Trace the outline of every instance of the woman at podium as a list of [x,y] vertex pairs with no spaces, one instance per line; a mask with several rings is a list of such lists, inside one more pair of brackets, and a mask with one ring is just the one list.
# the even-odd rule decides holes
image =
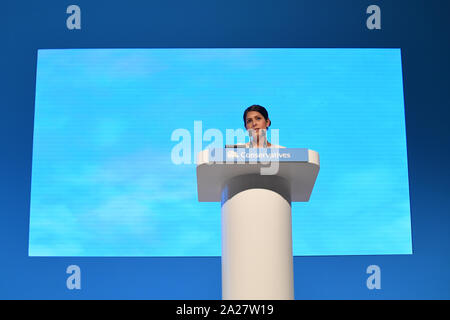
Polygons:
[[252,105],[245,110],[243,117],[245,127],[249,134],[250,142],[246,143],[245,146],[247,148],[286,148],[278,145],[271,144],[267,139],[267,128],[271,125],[271,121],[269,118],[267,110],[263,106],[257,105]]

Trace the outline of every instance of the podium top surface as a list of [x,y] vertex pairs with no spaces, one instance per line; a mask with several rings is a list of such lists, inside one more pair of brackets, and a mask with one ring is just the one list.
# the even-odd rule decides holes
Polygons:
[[231,179],[237,176],[255,174],[280,176],[286,179],[290,182],[291,190],[291,201],[298,202],[304,202],[309,201],[320,167],[319,155],[316,151],[304,148],[269,148],[265,149],[231,148],[217,148],[213,149],[207,149],[199,152],[197,159],[197,178],[198,200],[201,202],[221,202],[222,190],[226,183]]

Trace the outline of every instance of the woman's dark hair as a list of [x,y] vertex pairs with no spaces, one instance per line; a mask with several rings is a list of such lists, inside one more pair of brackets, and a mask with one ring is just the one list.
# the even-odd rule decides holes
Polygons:
[[249,107],[245,110],[243,117],[244,123],[244,127],[246,127],[246,117],[248,112],[252,111],[256,111],[260,113],[267,121],[268,117],[269,119],[267,110],[262,106],[258,105],[253,105]]

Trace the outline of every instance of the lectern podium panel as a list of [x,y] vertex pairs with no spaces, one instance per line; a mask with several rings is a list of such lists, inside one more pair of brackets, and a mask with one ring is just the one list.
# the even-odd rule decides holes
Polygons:
[[285,148],[281,149],[209,149],[201,151],[198,155],[197,160],[197,176],[198,198],[199,202],[220,202],[224,183],[236,176],[252,174],[263,175],[274,175],[283,177],[289,180],[291,188],[291,193],[292,201],[297,202],[304,202],[309,200],[320,166],[318,153],[312,150],[300,148]]
[[234,300],[246,299],[250,300],[281,299],[294,299],[293,276],[291,201],[309,201],[320,167],[318,152],[306,149],[227,149],[208,149],[198,153],[197,172],[198,200],[202,202],[221,202],[222,212],[222,298]]

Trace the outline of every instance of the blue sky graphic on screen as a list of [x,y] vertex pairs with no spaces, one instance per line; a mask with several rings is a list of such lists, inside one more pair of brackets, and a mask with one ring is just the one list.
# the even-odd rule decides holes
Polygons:
[[[321,167],[310,201],[292,204],[293,242],[294,255],[412,254],[409,192],[401,58],[400,49],[67,49],[38,51],[31,194],[29,252],[30,256],[221,256],[220,203],[198,202],[194,153],[190,164],[174,164],[171,159],[172,149],[181,142],[170,139],[176,129],[184,128],[190,132],[194,147],[194,123],[201,120],[201,133],[210,130],[243,129],[242,113],[251,104],[263,105],[268,109],[273,128],[279,129],[279,144],[292,148],[308,148],[320,152]],[[213,141],[201,141],[203,149]]]

